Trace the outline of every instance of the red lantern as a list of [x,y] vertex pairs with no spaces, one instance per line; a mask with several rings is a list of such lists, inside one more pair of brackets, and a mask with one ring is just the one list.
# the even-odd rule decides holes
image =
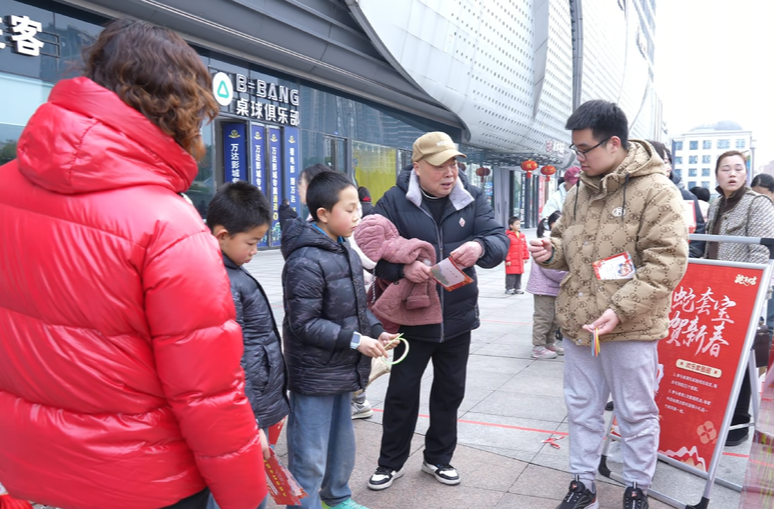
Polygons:
[[526,173],[526,178],[531,178],[531,172],[536,170],[538,168],[538,164],[535,161],[531,160],[527,160],[521,163],[521,165],[522,171],[523,169]]
[[483,167],[479,167],[476,171],[476,173],[479,177],[484,178],[489,175],[490,175],[491,171],[489,168]]
[[541,169],[541,173],[546,176],[546,180],[550,182],[550,176],[556,173],[556,171],[557,171],[555,167],[551,165],[546,165]]

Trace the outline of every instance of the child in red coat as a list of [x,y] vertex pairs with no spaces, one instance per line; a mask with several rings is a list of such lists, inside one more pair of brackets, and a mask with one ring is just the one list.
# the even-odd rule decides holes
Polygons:
[[506,294],[512,295],[525,293],[521,289],[521,278],[524,271],[524,263],[529,257],[526,236],[520,230],[520,221],[519,217],[513,216],[509,218],[509,229],[507,233],[510,243],[509,251],[506,257]]

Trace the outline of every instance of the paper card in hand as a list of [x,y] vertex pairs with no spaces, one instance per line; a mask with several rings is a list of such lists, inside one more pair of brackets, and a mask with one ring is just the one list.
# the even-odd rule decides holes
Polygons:
[[447,291],[451,291],[468,284],[472,283],[473,279],[466,275],[455,263],[451,258],[447,258],[430,268],[433,276]]
[[287,468],[278,459],[273,449],[271,449],[271,456],[269,460],[264,460],[264,465],[267,478],[267,488],[276,505],[300,505],[300,499],[308,496]]

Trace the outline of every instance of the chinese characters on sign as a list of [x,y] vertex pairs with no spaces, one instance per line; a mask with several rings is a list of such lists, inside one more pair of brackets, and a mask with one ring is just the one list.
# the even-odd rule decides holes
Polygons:
[[[672,317],[670,321],[670,335],[667,343],[676,346],[690,348],[693,344],[697,344],[695,355],[709,352],[710,356],[718,357],[722,346],[728,346],[728,342],[723,336],[726,325],[734,323],[729,314],[728,309],[737,305],[726,296],[719,299],[713,298],[713,291],[711,287],[707,288],[698,301],[694,302],[696,296],[691,288],[686,290],[681,286],[673,293]],[[709,316],[709,324],[698,325],[703,315]],[[686,314],[695,313],[693,320],[681,318],[681,312]],[[708,325],[712,327],[713,333],[707,341],[707,333]],[[683,330],[688,325],[687,329]]]
[[247,164],[245,154],[245,124],[233,122],[235,123],[223,123],[223,130],[224,182],[234,182],[240,180],[247,180],[246,170]]
[[[234,78],[233,90],[236,103],[233,110],[236,115],[259,121],[263,121],[296,127],[300,125],[300,113],[298,109],[300,102],[298,89],[295,89],[258,79],[249,79],[246,75],[236,74]],[[230,103],[223,106],[230,107]]]
[[[266,188],[266,182],[264,176],[265,140],[265,126],[251,123],[250,128],[251,149],[253,166],[253,179],[252,183],[262,191],[265,195],[269,195]],[[258,243],[259,247],[266,247],[268,244],[268,234]]]
[[285,165],[285,188],[290,205],[295,211],[300,213],[300,199],[298,198],[297,183],[298,174],[299,140],[298,129],[293,127],[283,127],[283,134]]
[[[41,23],[30,19],[28,16],[22,16],[10,15],[2,19],[10,30],[6,29],[5,32],[2,24],[0,24],[0,50],[5,49],[10,44],[14,52],[29,56],[38,56],[45,43],[37,39],[37,34],[43,31]],[[10,43],[6,42],[10,38]]]
[[281,245],[281,231],[279,219],[279,209],[282,199],[282,183],[280,175],[281,161],[281,137],[280,128],[272,126],[268,126],[266,132],[269,142],[268,147],[269,174],[270,178],[271,194],[270,199],[272,207],[272,215],[271,238],[272,247],[277,247]]

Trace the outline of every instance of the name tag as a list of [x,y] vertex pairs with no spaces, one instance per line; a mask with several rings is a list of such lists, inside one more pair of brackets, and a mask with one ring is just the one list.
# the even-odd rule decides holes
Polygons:
[[599,280],[633,279],[636,271],[631,257],[628,252],[613,256],[594,262],[593,265],[596,276]]

